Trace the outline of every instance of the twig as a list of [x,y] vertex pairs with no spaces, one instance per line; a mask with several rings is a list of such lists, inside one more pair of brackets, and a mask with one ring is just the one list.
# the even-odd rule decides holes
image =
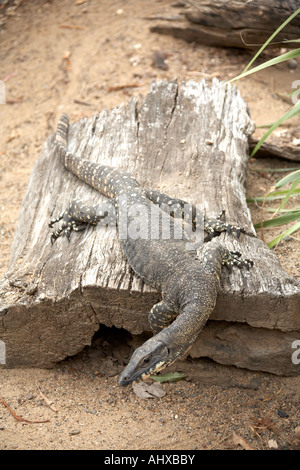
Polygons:
[[6,104],[11,104],[22,103],[24,101],[24,97],[22,96],[18,98],[16,98],[6,99]]
[[213,78],[218,76],[221,72],[216,72],[212,74],[209,74],[204,72],[193,70],[189,70],[191,71],[185,71],[186,75],[190,76],[197,75],[206,78]]
[[80,100],[74,99],[74,103],[86,106],[91,106],[91,104]]
[[109,92],[121,90],[125,88],[129,88],[140,87],[144,85],[136,83],[132,83],[130,84],[118,85],[109,87],[107,90]]
[[9,405],[5,402],[3,398],[0,398],[1,403],[6,407],[14,418],[19,422],[23,422],[31,424],[42,423],[50,422],[50,420],[29,420],[22,417],[16,414]]
[[71,29],[84,30],[85,28],[85,27],[78,25],[72,25],[64,24],[66,25],[62,24],[64,25],[59,25],[59,28],[66,29]]
[[37,386],[37,387],[39,391],[41,396],[45,402],[46,404],[52,411],[57,412],[58,410],[53,406],[52,405],[53,402],[48,399],[43,393],[38,385]]
[[209,446],[209,450],[212,450],[217,446],[225,441],[230,439],[230,434],[228,434],[226,435],[213,445],[210,448]]
[[12,72],[8,74],[3,78],[3,80],[1,81],[6,82],[12,77],[17,74],[15,73],[17,72]]

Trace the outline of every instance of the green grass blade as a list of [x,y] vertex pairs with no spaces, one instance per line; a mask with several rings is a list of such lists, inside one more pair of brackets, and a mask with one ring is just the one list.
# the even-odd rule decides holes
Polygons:
[[299,169],[286,176],[277,182],[275,186],[277,189],[283,186],[292,182],[297,181],[300,185],[300,169]]
[[294,181],[293,185],[291,187],[286,195],[284,199],[280,205],[277,212],[280,212],[281,210],[285,205],[293,194],[293,192],[299,184],[300,178],[298,180]]
[[287,236],[291,234],[300,229],[300,222],[298,222],[289,228],[269,242],[268,245],[269,248],[273,248],[275,246],[282,240]]
[[277,121],[273,124],[263,136],[258,143],[257,143],[250,156],[250,158],[254,156],[263,143],[276,128],[281,124],[287,120],[299,114],[300,114],[300,101],[298,101],[294,106]]
[[[295,17],[300,13],[300,8],[299,8],[282,23],[276,30],[263,45],[259,50],[254,56],[253,58],[246,67],[241,75],[245,74],[252,64],[267,46],[282,29]],[[298,40],[295,41],[298,42]]]
[[258,229],[262,226],[265,228],[269,227],[273,227],[283,225],[296,220],[300,220],[300,211],[294,211],[282,215],[277,217],[273,219],[266,220],[262,222],[263,223],[259,222],[258,223],[253,226]]
[[268,128],[273,125],[274,125],[274,122],[271,123],[262,125],[258,125],[257,124],[256,129],[264,128]]
[[[282,190],[280,191],[276,191],[268,193],[266,196],[257,197],[253,198],[247,198],[247,202],[249,203],[258,202],[271,201],[279,199],[283,199],[288,192],[288,190]],[[294,191],[293,196],[298,196],[296,195],[300,194],[300,188],[296,188]]]
[[253,172],[262,172],[266,173],[273,172],[290,172],[300,170],[300,168],[296,167],[294,168],[281,168],[277,169],[271,168],[250,168],[250,171]]
[[[285,194],[281,194],[279,195],[273,195],[264,197],[264,196],[259,197],[249,198],[246,199],[247,203],[263,203],[265,200],[266,202],[273,201],[283,199],[285,196]],[[294,196],[298,195],[300,192],[300,190],[295,190],[294,194],[292,195]]]
[[299,39],[294,39],[281,41],[285,43],[289,43],[298,42],[296,43],[300,42],[300,37]]
[[242,72],[241,74],[228,81],[228,83],[230,83],[236,81],[240,79],[269,67],[276,65],[285,61],[288,60],[296,58],[300,56],[300,48],[298,48],[291,51],[287,52],[267,61],[257,66],[250,70]]
[[[300,211],[300,206],[297,207],[293,209],[281,209],[280,213],[289,212],[293,212],[298,211],[296,212]],[[264,211],[273,213],[278,212],[278,209],[272,208],[264,208]]]
[[[266,197],[273,196],[271,197],[276,196],[280,196],[279,199],[281,196],[285,196],[288,192],[290,190],[281,190],[279,191],[274,191],[269,193]],[[300,192],[300,188],[296,188],[294,191],[294,195],[298,195]]]

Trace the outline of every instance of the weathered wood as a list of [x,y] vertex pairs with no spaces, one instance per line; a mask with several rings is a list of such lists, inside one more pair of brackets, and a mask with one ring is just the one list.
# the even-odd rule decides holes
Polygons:
[[[299,358],[300,354],[299,341],[299,332],[284,332],[261,328],[253,328],[247,325],[239,325],[235,323],[225,322],[215,322],[211,321],[207,325],[190,350],[191,357],[210,357],[215,361],[222,364],[235,366],[252,370],[259,370],[281,375],[294,375],[299,374]],[[293,352],[295,357],[293,361]]]
[[[70,125],[68,150],[94,161],[114,166],[131,172],[143,186],[150,187],[201,205],[209,216],[216,215],[225,207],[227,222],[246,227],[247,233],[238,240],[233,236],[223,235],[219,238],[228,248],[254,260],[255,266],[250,272],[236,270],[229,276],[225,269],[222,279],[222,288],[212,319],[217,326],[221,321],[234,322],[235,328],[248,326],[261,331],[265,329],[269,334],[299,336],[300,324],[300,291],[297,282],[283,271],[277,259],[264,243],[256,238],[245,196],[248,154],[248,138],[255,128],[247,113],[247,107],[236,88],[229,88],[215,79],[212,83],[188,81],[178,88],[177,81],[154,83],[139,109],[136,100],[109,111],[104,110],[92,118]],[[6,366],[11,367],[23,365],[51,367],[55,362],[75,353],[91,342],[94,333],[102,325],[122,327],[136,335],[149,330],[148,313],[153,304],[159,300],[159,294],[132,274],[122,254],[115,228],[90,227],[84,232],[72,234],[70,244],[63,236],[51,247],[48,220],[57,215],[75,198],[94,204],[105,199],[63,168],[55,152],[53,135],[46,141],[41,155],[32,172],[22,205],[11,253],[8,273],[0,282],[0,340],[6,344]],[[285,358],[291,356],[290,346],[281,351]],[[276,353],[272,370],[276,369]],[[242,367],[248,367],[246,358]]]
[[[285,143],[282,145],[277,145],[272,143],[264,142],[256,153],[254,158],[264,158],[273,157],[280,158],[291,161],[296,162],[300,162],[300,148],[298,144],[296,145],[291,142],[289,143]],[[259,140],[252,137],[249,142],[251,152],[257,144]]]
[[[289,16],[296,11],[300,4],[295,0],[256,0],[248,2],[241,0],[194,0],[190,2],[183,2],[187,8],[181,9],[181,14],[172,19],[172,15],[167,15],[164,22],[155,25],[150,28],[152,32],[172,35],[190,42],[197,42],[209,46],[232,47],[246,49],[260,47]],[[299,36],[300,19],[299,14],[276,37],[268,47],[280,47],[297,48],[299,43],[293,42],[285,43],[284,40],[296,40]]]

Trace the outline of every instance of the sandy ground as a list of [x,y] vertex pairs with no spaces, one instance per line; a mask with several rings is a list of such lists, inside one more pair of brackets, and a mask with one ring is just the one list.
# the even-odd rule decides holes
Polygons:
[[[53,132],[62,110],[67,112],[73,121],[129,100],[133,96],[140,98],[145,95],[152,79],[201,79],[215,76],[226,80],[241,72],[251,57],[245,52],[204,47],[149,32],[150,16],[164,12],[172,2],[134,0],[34,1],[16,2],[18,6],[7,11],[4,17],[6,21],[0,30],[1,80],[5,81],[7,105],[0,105],[1,139],[0,164],[0,276],[5,275],[19,209],[33,165],[40,153],[45,138]],[[187,380],[162,385],[166,395],[142,400],[131,388],[123,389],[117,386],[118,352],[123,349],[119,333],[110,331],[76,357],[68,359],[52,370],[0,370],[0,377],[0,420],[0,449],[175,449],[179,450],[252,448],[267,449],[274,445],[281,449],[295,448],[295,428],[300,425],[299,397],[300,393],[300,380],[296,377],[285,378],[218,365],[208,360],[178,362],[174,370],[185,372]],[[300,62],[294,69],[285,64],[240,82],[239,86],[257,125],[270,123],[287,111],[290,105],[279,96],[292,90],[292,82],[300,78]],[[260,168],[261,172],[249,171],[248,197],[264,195],[281,174],[269,172],[269,168],[284,168],[297,166],[287,162],[272,159],[263,161],[251,160],[249,169]],[[277,254],[284,268],[299,280],[299,239],[288,239],[277,248]],[[277,132],[276,140],[300,139],[298,119]],[[153,56],[158,52],[166,56],[167,70],[158,68]],[[251,205],[253,220],[259,221],[260,208]],[[265,241],[270,240],[275,232],[264,232]]]

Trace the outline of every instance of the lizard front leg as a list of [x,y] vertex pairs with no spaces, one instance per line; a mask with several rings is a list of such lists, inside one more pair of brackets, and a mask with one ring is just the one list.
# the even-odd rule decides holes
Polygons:
[[164,328],[165,328],[176,318],[178,314],[175,310],[174,306],[169,302],[163,299],[162,301],[154,305],[151,310],[148,317],[149,323],[154,335],[156,334]]

